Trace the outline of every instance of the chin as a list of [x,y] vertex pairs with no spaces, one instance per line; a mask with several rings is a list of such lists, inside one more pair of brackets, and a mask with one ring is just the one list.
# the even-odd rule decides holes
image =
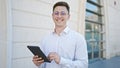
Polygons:
[[63,27],[63,25],[59,25],[61,24],[57,25],[59,24],[55,25],[58,27]]

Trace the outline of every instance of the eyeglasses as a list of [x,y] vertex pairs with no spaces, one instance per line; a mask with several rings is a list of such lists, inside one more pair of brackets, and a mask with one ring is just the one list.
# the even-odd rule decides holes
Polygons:
[[57,11],[52,13],[57,16],[59,15],[63,16],[67,15],[67,13],[63,11],[59,12]]

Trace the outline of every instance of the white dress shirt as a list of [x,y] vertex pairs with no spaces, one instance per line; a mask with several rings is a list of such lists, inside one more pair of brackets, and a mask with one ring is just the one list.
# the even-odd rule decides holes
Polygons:
[[71,28],[66,27],[63,31],[59,36],[54,32],[53,32],[44,38],[41,42],[40,48],[42,49],[46,56],[51,52],[55,52],[59,54],[60,58],[60,63],[58,64],[55,63],[55,61],[53,61],[50,63],[46,63],[46,62],[44,63],[40,66],[38,67],[43,68],[88,68],[88,60],[87,49],[86,42],[83,36],[76,32],[72,30],[69,29]]

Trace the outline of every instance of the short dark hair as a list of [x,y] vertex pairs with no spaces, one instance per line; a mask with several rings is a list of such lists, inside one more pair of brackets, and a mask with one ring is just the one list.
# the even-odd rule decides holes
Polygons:
[[55,3],[53,7],[53,12],[55,8],[55,7],[60,6],[65,6],[68,11],[68,14],[70,9],[70,8],[68,4],[68,3],[61,1],[56,3]]

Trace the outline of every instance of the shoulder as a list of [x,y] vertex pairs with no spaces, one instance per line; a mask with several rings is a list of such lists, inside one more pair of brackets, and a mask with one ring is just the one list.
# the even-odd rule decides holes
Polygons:
[[86,41],[85,36],[80,33],[76,31],[71,30],[73,31],[71,31],[73,37],[72,38],[76,40],[77,44],[79,44],[86,45]]

